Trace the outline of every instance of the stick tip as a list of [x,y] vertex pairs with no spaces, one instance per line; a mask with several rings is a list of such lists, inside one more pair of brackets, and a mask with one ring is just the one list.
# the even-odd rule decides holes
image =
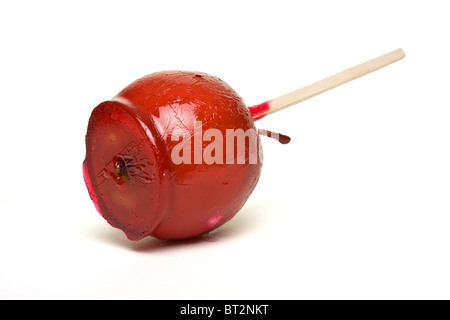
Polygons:
[[402,48],[399,48],[393,52],[396,52],[397,53],[398,59],[399,60],[403,59],[406,55],[403,49]]

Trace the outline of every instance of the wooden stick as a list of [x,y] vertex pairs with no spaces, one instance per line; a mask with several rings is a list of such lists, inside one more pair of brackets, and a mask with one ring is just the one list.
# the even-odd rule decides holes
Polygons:
[[255,120],[260,119],[265,116],[284,109],[288,107],[306,100],[319,94],[334,88],[384,67],[400,60],[406,56],[402,49],[398,49],[361,64],[343,71],[302,88],[255,106],[249,107],[252,115]]

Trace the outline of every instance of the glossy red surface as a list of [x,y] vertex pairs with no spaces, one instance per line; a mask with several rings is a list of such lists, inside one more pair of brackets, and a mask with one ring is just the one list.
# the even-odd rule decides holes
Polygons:
[[[204,73],[175,71],[153,73],[133,82],[110,101],[104,102],[94,109],[89,122],[86,138],[86,159],[84,163],[84,177],[91,197],[101,215],[113,226],[123,230],[129,239],[138,240],[150,235],[162,239],[185,239],[195,237],[215,229],[231,219],[242,208],[258,182],[262,165],[259,153],[255,164],[249,160],[251,149],[246,142],[245,163],[226,164],[227,151],[223,142],[223,164],[217,163],[207,164],[203,161],[196,161],[210,142],[200,140],[201,151],[194,144],[191,150],[192,163],[175,164],[171,157],[173,149],[180,143],[176,135],[187,133],[192,137],[192,142],[199,138],[194,123],[201,120],[202,135],[207,129],[218,129],[225,138],[227,129],[256,130],[251,114],[239,95],[222,80]],[[258,144],[257,153],[261,152],[259,138],[256,134]]]
[[270,101],[267,101],[260,104],[252,106],[249,107],[250,112],[255,121],[261,119],[266,116],[266,114],[270,109]]

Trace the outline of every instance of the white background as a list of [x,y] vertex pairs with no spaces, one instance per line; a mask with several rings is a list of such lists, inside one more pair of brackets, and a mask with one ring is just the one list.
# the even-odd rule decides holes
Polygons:
[[[450,174],[449,21],[446,1],[377,1],[168,1],[2,1],[0,5],[1,174],[0,189],[0,298],[7,299],[420,299],[450,299]],[[257,127],[289,134],[293,142],[284,146],[270,139],[263,139],[265,160],[260,183],[243,209],[232,221],[204,238],[181,242],[163,242],[150,238],[130,243],[121,231],[111,228],[96,212],[83,183],[81,167],[85,152],[84,137],[91,110],[139,77],[157,71],[171,69],[197,70],[216,75],[231,85],[249,105],[258,104],[400,47],[407,52],[404,60],[257,122]]]

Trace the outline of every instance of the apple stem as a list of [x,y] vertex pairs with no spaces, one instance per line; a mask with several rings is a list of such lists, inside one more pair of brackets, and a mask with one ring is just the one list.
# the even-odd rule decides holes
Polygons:
[[262,129],[259,129],[258,132],[259,135],[268,137],[272,138],[276,140],[282,144],[288,144],[291,140],[291,138],[289,136],[271,131]]
[[337,87],[350,81],[389,65],[400,60],[405,57],[404,51],[400,48],[393,51],[361,64],[345,70],[331,76],[309,85],[260,104],[249,107],[251,114],[255,121],[260,119],[267,115],[277,112],[295,104],[299,103],[324,92]]

